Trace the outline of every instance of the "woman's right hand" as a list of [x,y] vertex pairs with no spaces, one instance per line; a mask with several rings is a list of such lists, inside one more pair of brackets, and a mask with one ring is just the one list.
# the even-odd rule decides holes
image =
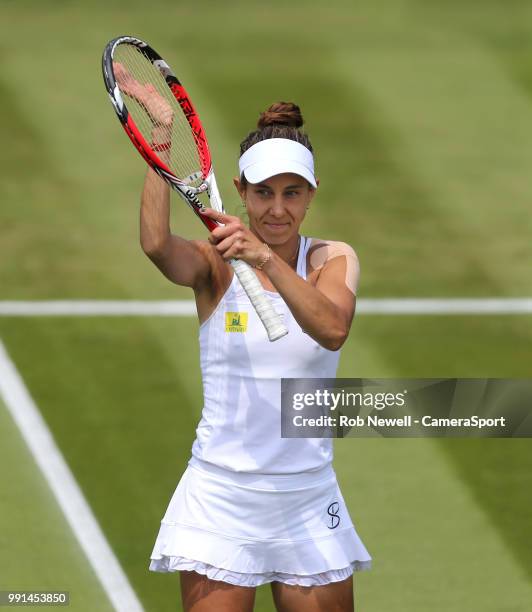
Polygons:
[[153,123],[161,126],[170,127],[173,122],[174,114],[171,105],[157,89],[155,86],[150,83],[143,84],[133,78],[124,65],[119,62],[113,62],[114,74],[122,92],[126,94],[139,103],[146,111],[150,117]]

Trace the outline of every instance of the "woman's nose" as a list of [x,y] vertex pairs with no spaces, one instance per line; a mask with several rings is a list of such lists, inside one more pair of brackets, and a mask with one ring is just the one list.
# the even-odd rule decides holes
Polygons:
[[283,202],[282,195],[277,195],[279,196],[275,196],[271,206],[271,214],[278,217],[282,216],[284,213],[284,206]]

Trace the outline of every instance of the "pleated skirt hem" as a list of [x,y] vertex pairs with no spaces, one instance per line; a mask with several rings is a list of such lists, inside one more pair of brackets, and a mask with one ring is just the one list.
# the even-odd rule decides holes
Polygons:
[[253,587],[274,581],[303,586],[317,586],[346,579],[356,571],[371,569],[371,559],[352,525],[323,537],[301,540],[254,540],[215,533],[189,525],[162,522],[159,534],[150,561],[149,570],[156,572],[195,571],[214,580],[219,580],[237,585]]
[[334,582],[345,580],[356,571],[369,570],[371,566],[371,561],[355,561],[348,567],[306,576],[279,572],[267,572],[260,574],[248,574],[236,572],[216,567],[202,562],[180,557],[165,557],[158,559],[152,559],[149,567],[150,571],[157,572],[193,571],[206,576],[212,580],[222,581],[230,584],[247,587],[255,587],[276,581],[291,585],[295,585],[307,587],[324,585]]

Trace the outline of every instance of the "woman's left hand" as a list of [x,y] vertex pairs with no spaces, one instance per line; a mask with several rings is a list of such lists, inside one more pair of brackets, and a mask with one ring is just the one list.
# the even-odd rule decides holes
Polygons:
[[243,260],[253,267],[262,262],[268,254],[268,247],[255,236],[251,231],[238,217],[219,212],[211,208],[206,208],[200,213],[216,221],[224,224],[223,226],[214,229],[210,234],[209,241],[213,244],[224,260],[228,261],[233,258]]

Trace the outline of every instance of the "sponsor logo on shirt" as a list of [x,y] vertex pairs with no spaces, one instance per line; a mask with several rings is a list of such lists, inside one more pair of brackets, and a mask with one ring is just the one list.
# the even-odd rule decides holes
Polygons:
[[225,332],[238,332],[242,333],[247,331],[248,317],[248,312],[225,312]]

